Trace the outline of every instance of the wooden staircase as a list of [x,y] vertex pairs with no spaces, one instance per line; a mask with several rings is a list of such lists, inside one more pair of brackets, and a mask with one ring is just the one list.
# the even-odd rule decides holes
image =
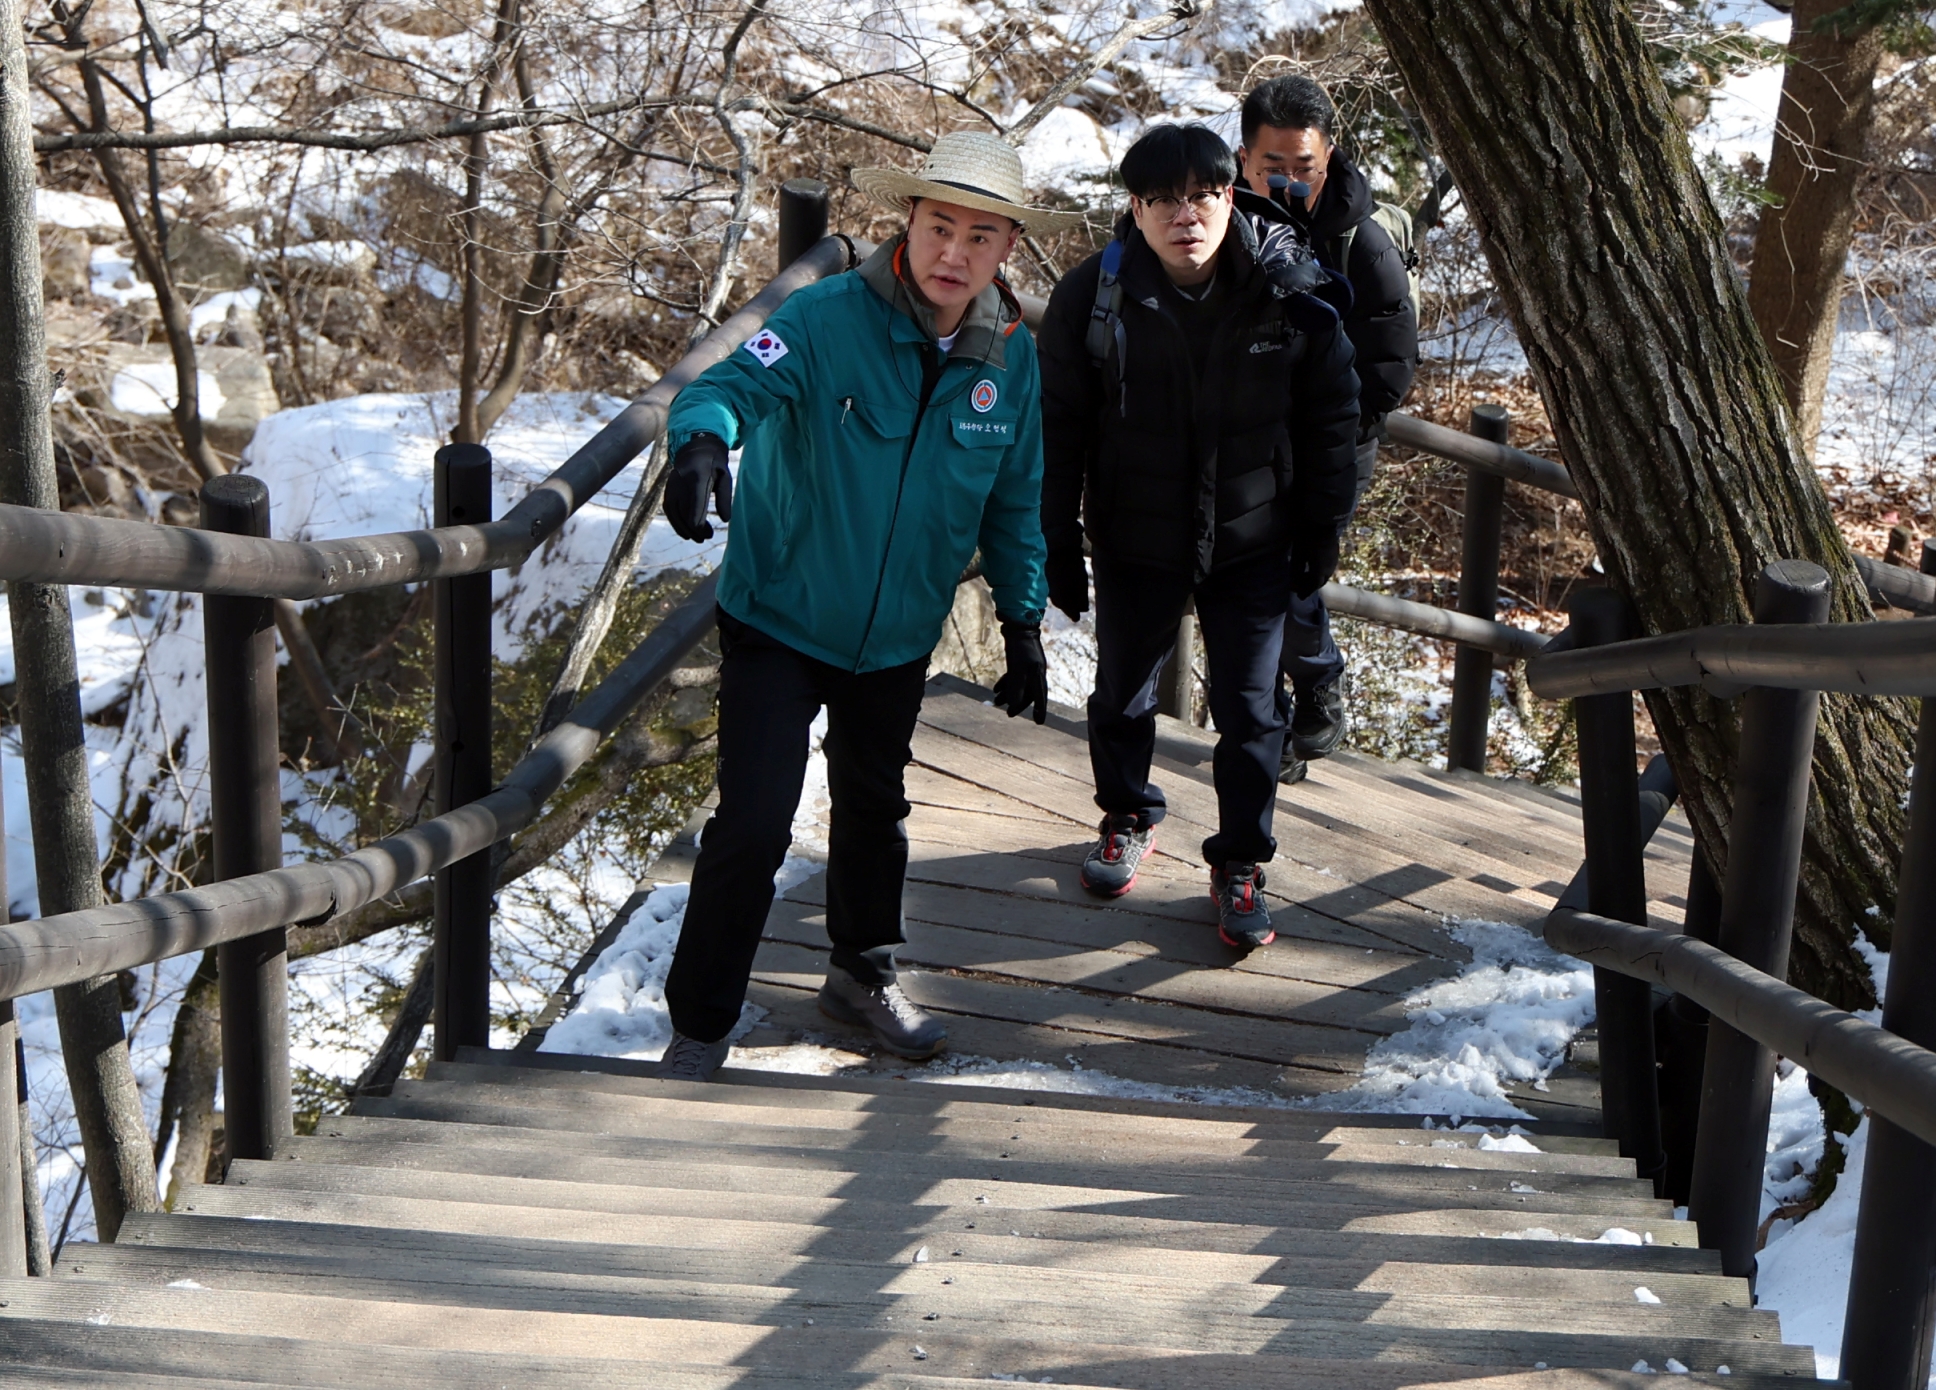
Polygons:
[[1161,1390],[1304,1386],[1354,1390],[1530,1376],[1542,1387],[1641,1384],[1629,1367],[1678,1365],[1739,1390],[1772,1377],[1813,1377],[1810,1351],[1782,1344],[1775,1316],[1759,1311],[1602,1139],[1543,1131],[1536,1153],[1488,1150],[1481,1132],[1424,1131],[1414,1119],[1199,1107],[879,1080],[799,1078],[729,1071],[707,1086],[601,1071],[503,1065],[449,1064],[294,1141],[284,1161],[235,1164],[226,1185],[192,1189],[175,1213],[131,1217],[118,1244],[70,1251],[55,1279],[0,1282],[0,1385],[263,1386],[903,1387],[927,1390],[1000,1380]]

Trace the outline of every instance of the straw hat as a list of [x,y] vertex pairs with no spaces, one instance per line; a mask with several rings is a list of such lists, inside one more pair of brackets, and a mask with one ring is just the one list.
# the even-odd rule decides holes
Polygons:
[[1081,226],[1083,214],[1057,211],[1027,205],[1024,200],[1023,167],[1017,152],[996,136],[983,132],[964,131],[941,135],[916,172],[880,167],[856,168],[851,175],[853,184],[879,204],[905,213],[913,198],[926,198],[998,214],[1020,223],[1031,233],[1047,233]]

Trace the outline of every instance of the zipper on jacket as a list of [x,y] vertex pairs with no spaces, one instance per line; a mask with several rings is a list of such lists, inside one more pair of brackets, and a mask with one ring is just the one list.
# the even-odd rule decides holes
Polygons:
[[842,398],[843,409],[840,421],[841,426],[845,425],[847,418],[853,407],[855,398],[852,395]]
[[928,357],[932,345],[924,343],[921,349],[923,357],[923,384],[913,425],[901,465],[894,505],[880,563],[880,569],[868,617],[856,655],[854,674],[859,674],[873,626],[876,620],[907,476],[912,456],[927,409],[947,365],[947,359],[943,356],[931,370]]

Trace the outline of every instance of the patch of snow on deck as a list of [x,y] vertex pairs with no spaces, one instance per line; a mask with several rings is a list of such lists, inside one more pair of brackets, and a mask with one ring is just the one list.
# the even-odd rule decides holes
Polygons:
[[1467,919],[1452,927],[1453,937],[1473,950],[1473,959],[1455,977],[1433,983],[1409,995],[1403,1005],[1411,1026],[1371,1047],[1362,1078],[1350,1088],[1301,1102],[1308,1107],[1334,1110],[1531,1118],[1506,1092],[1507,1083],[1540,1084],[1563,1060],[1570,1040],[1595,1017],[1591,967],[1556,951],[1525,929],[1501,923]]

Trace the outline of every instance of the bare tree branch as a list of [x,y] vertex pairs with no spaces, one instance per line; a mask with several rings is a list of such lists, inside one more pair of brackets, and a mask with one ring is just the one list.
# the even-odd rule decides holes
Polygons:
[[759,173],[750,139],[735,124],[726,98],[733,79],[739,46],[754,22],[764,13],[769,0],[751,0],[725,45],[722,76],[715,94],[714,117],[737,152],[733,208],[726,226],[714,275],[701,301],[689,339],[693,345],[714,327],[730,290],[738,265],[738,254],[753,208],[756,181]]
[[441,126],[409,127],[361,133],[286,126],[251,126],[191,131],[130,132],[103,128],[37,135],[33,144],[37,154],[67,151],[175,149],[203,146],[265,143],[366,152],[516,129],[574,124],[603,116],[644,109],[712,109],[711,101],[640,95],[586,106],[574,110],[516,111],[449,122]]
[[659,457],[656,443],[647,450],[645,470],[600,575],[581,605],[559,670],[540,713],[539,723],[531,739],[533,745],[569,714],[616,613],[618,599],[632,577],[647,528],[663,494],[667,471]]
[[1051,87],[1020,120],[1008,127],[1002,136],[1012,145],[1020,145],[1030,132],[1070,95],[1111,62],[1132,42],[1178,24],[1186,25],[1202,12],[1195,0],[1178,0],[1167,10],[1150,18],[1129,20],[1104,44],[1088,56],[1085,62]]

